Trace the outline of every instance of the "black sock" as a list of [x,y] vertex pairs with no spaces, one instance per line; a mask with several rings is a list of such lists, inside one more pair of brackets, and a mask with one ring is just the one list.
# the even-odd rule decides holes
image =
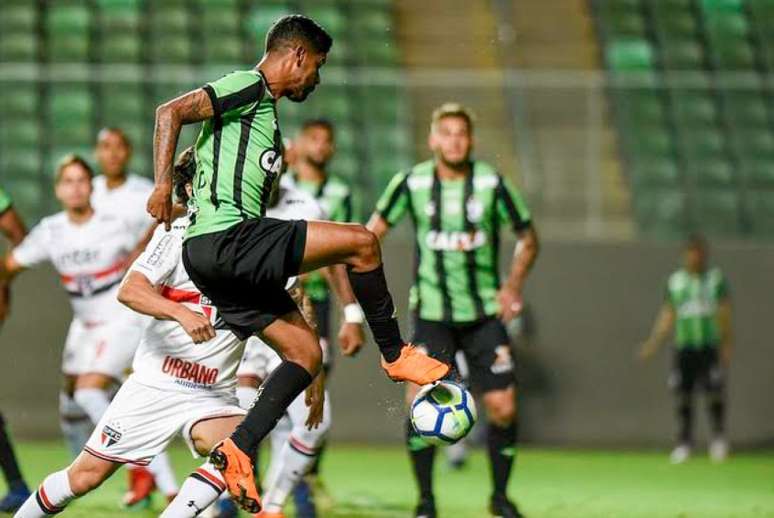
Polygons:
[[9,489],[26,489],[26,485],[21,474],[9,436],[7,432],[3,416],[0,413],[0,467],[2,470]]
[[260,442],[275,426],[290,404],[312,381],[310,374],[301,366],[293,362],[285,361],[274,370],[259,389],[258,396],[242,422],[238,425],[231,437],[238,448],[254,459],[257,448]]
[[680,444],[692,444],[692,417],[693,411],[692,398],[688,395],[684,395],[679,398],[677,411],[678,417],[678,427],[679,425],[678,438]]
[[423,500],[433,500],[433,469],[436,447],[425,443],[414,429],[409,419],[406,420],[406,443],[410,456],[415,477],[419,488],[420,498]]
[[517,437],[517,429],[514,422],[503,428],[489,422],[487,436],[487,444],[491,467],[491,471],[493,483],[493,497],[505,497],[508,483],[511,471],[515,458],[515,449]]
[[725,429],[725,402],[722,396],[711,396],[709,407],[710,416],[713,433],[717,436],[723,436]]
[[395,310],[391,296],[388,289],[382,265],[368,272],[355,272],[348,268],[349,279],[354,294],[361,306],[373,335],[382,355],[387,362],[394,362],[400,355],[400,351],[404,344],[395,314]]

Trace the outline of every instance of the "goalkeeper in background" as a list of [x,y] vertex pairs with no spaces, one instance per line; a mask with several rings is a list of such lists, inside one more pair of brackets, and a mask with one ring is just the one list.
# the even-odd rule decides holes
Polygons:
[[677,396],[678,442],[671,455],[672,463],[682,463],[689,459],[693,449],[693,391],[699,384],[706,393],[713,437],[710,443],[709,454],[714,461],[723,461],[728,455],[729,448],[725,435],[725,391],[724,374],[730,363],[732,348],[731,321],[731,306],[728,284],[720,269],[708,267],[708,252],[706,240],[699,236],[693,236],[686,242],[683,255],[684,265],[669,277],[664,301],[650,336],[642,346],[640,353],[641,359],[648,359],[656,353],[673,331],[675,340],[674,369],[670,378],[670,386]]

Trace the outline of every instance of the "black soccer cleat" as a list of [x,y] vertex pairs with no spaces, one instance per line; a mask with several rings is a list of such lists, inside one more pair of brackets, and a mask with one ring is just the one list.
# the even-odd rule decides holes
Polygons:
[[490,512],[493,518],[524,518],[524,515],[518,510],[517,506],[506,497],[502,496],[503,497],[493,497],[490,503]]
[[417,506],[415,512],[415,518],[437,518],[437,514],[434,499],[430,499],[426,498],[421,500]]

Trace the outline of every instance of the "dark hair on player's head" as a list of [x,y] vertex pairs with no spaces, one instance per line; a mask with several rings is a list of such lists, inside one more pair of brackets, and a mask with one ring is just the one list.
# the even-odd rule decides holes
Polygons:
[[328,132],[332,138],[335,133],[333,123],[329,119],[323,118],[311,118],[313,119],[308,119],[303,122],[300,129],[302,133],[309,129],[314,128],[322,128],[328,131]]
[[186,189],[186,185],[192,183],[196,171],[195,152],[193,146],[189,146],[179,154],[174,165],[172,177],[175,195],[179,202],[183,204],[187,204],[189,197]]
[[61,158],[57,165],[54,182],[56,186],[62,179],[63,172],[66,168],[72,165],[79,165],[87,174],[91,182],[94,176],[94,171],[87,161],[79,155],[71,153]]
[[97,139],[98,141],[102,139],[105,134],[114,134],[119,136],[126,147],[132,148],[132,143],[129,137],[124,130],[118,127],[112,126],[108,126],[101,129],[98,134]]
[[708,243],[706,239],[702,234],[698,233],[694,233],[689,235],[685,242],[685,247],[686,249],[706,251],[708,247]]
[[333,43],[332,38],[325,29],[312,19],[298,14],[294,14],[281,17],[270,28],[266,36],[265,47],[267,52],[294,45],[300,42],[318,53],[328,53]]

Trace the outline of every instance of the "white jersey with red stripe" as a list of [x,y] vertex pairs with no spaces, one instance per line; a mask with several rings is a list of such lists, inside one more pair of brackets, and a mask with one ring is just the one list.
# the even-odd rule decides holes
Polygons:
[[49,260],[59,274],[62,285],[69,294],[75,319],[87,325],[106,323],[122,319],[134,319],[133,313],[120,304],[116,298],[119,285],[126,271],[126,258],[137,243],[129,227],[122,218],[96,210],[88,221],[76,225],[64,211],[43,219],[12,252],[14,258],[21,266],[29,268]]
[[107,178],[103,175],[96,176],[93,180],[93,189],[91,200],[93,207],[97,210],[118,216],[125,220],[130,227],[136,242],[143,238],[154,221],[146,210],[146,203],[153,189],[153,182],[146,178],[130,173],[122,185],[109,189],[107,185]]
[[145,329],[134,359],[132,379],[147,386],[174,391],[194,391],[233,392],[236,382],[236,372],[245,344],[228,330],[218,317],[216,308],[199,291],[189,277],[182,262],[183,237],[189,224],[188,217],[176,219],[168,233],[161,225],[156,230],[152,239],[141,256],[131,265],[130,270],[143,274],[166,298],[183,304],[191,310],[206,315],[216,328],[216,337],[206,343],[196,344],[177,321],[153,319]]

